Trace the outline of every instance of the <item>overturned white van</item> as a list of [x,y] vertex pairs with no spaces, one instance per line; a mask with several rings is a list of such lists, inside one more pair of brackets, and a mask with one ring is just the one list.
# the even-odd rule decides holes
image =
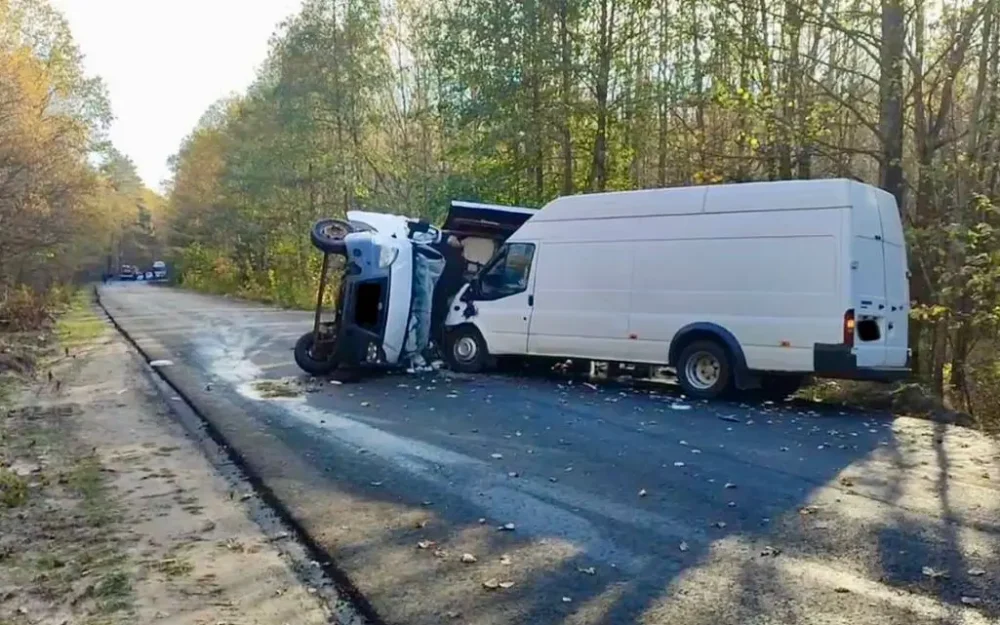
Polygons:
[[897,206],[892,196],[872,186],[844,179],[732,184],[567,196],[551,201],[515,232],[478,276],[458,294],[448,314],[448,355],[454,367],[469,372],[485,369],[496,355],[539,356],[673,366],[687,394],[711,398],[730,390],[762,387],[781,395],[793,392],[807,375],[887,380],[908,374],[908,276],[905,245]]

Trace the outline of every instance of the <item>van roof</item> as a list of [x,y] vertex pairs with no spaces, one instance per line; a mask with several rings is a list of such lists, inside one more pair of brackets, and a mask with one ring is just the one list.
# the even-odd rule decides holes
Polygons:
[[846,179],[821,179],[766,182],[754,182],[586,194],[561,197],[547,203],[531,221],[557,221],[664,215],[839,208],[852,206],[851,195],[852,185],[871,186]]

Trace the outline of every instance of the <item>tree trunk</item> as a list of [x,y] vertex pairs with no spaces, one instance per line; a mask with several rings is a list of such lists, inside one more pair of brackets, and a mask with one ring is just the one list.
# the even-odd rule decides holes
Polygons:
[[559,4],[560,73],[561,79],[561,101],[560,140],[562,167],[562,179],[561,190],[563,195],[570,195],[574,192],[572,139],[570,126],[572,115],[570,99],[573,78],[572,57],[572,50],[569,32],[569,0],[561,0]]
[[598,64],[595,91],[597,113],[596,118],[597,125],[593,151],[593,158],[591,170],[591,191],[605,191],[607,183],[607,141],[608,119],[608,99],[612,50],[615,0],[600,0],[599,37]]
[[900,210],[904,210],[904,175],[902,159],[903,153],[903,71],[905,32],[903,0],[882,0],[881,11],[880,76],[880,103],[879,126],[882,145],[882,157],[880,165],[880,186],[895,197]]

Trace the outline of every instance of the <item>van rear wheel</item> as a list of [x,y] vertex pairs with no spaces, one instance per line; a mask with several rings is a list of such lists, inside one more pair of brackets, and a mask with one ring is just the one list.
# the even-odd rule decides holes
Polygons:
[[449,333],[447,340],[448,347],[447,352],[451,366],[454,370],[464,373],[479,373],[486,369],[489,359],[489,353],[485,342],[480,333],[472,326],[461,326]]
[[677,374],[678,380],[685,393],[695,398],[708,399],[719,397],[729,390],[732,380],[730,359],[726,349],[713,341],[695,341],[683,349],[677,364]]

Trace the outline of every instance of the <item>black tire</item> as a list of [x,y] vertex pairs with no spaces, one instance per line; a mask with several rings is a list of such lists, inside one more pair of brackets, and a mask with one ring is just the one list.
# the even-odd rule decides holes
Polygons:
[[334,358],[319,359],[313,356],[313,349],[315,338],[314,333],[310,331],[299,338],[295,344],[294,353],[295,362],[302,370],[311,375],[318,376],[326,375],[332,372],[337,368],[338,364]]
[[766,375],[761,378],[761,384],[760,393],[764,398],[776,401],[780,401],[785,399],[799,390],[805,380],[805,376],[795,375]]
[[687,395],[701,399],[713,399],[728,393],[732,385],[732,372],[731,361],[728,351],[720,344],[710,340],[694,341],[682,350],[676,368],[678,381]]
[[346,254],[346,245],[344,238],[355,230],[348,221],[330,218],[317,221],[313,226],[310,232],[311,243],[317,248],[327,254]]
[[474,326],[461,326],[450,332],[447,337],[447,358],[453,370],[464,373],[479,373],[485,370],[490,362],[490,356],[484,339]]

